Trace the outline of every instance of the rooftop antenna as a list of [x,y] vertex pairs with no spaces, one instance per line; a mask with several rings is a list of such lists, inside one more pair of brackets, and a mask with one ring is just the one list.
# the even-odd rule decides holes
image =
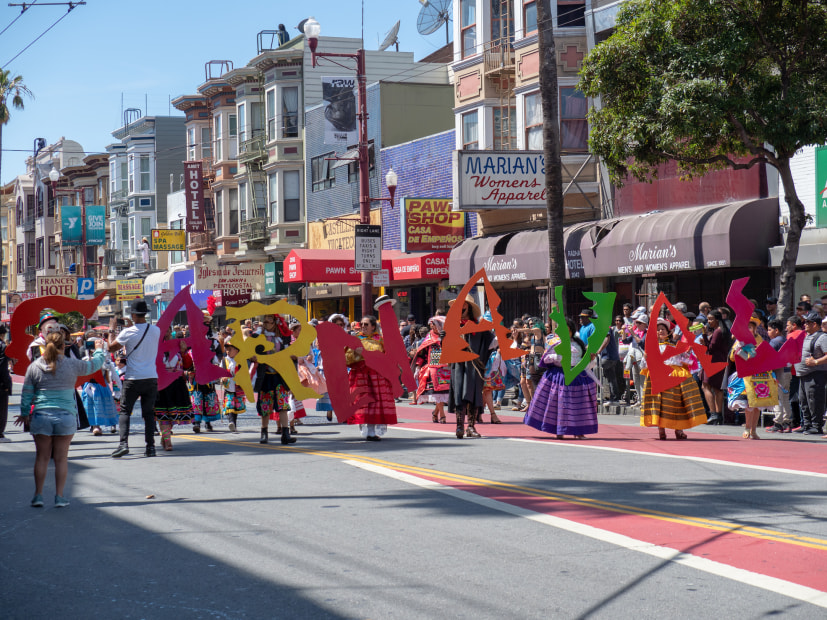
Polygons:
[[422,7],[417,19],[417,26],[418,32],[422,35],[428,35],[433,33],[445,23],[446,35],[446,44],[450,43],[449,38],[451,17],[452,13],[452,0],[419,0]]
[[398,34],[400,26],[400,21],[398,20],[389,31],[380,45],[377,51],[383,51],[392,45],[396,46],[395,47],[395,51],[399,52],[399,45]]

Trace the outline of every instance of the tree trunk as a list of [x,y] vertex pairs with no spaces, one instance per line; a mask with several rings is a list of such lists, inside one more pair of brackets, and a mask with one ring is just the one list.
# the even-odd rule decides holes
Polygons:
[[566,269],[563,239],[563,211],[562,168],[560,150],[557,60],[552,17],[549,0],[538,0],[537,5],[538,40],[540,61],[539,84],[542,105],[545,167],[545,183],[547,210],[549,277],[549,307],[555,304],[554,291],[555,286],[563,286],[562,302],[564,306],[561,310],[564,314],[566,300],[565,289]]
[[802,229],[806,223],[805,209],[797,195],[791,171],[789,158],[779,159],[777,167],[784,190],[784,197],[789,209],[789,217],[790,221],[779,276],[779,288],[777,316],[784,320],[793,314],[795,307],[794,295],[796,275],[796,266]]

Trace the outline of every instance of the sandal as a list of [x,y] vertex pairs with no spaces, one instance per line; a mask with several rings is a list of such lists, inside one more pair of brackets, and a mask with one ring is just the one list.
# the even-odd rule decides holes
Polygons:
[[745,439],[750,439],[750,432],[747,430],[746,430],[742,433],[742,437]]
[[675,430],[675,438],[678,440],[683,440],[687,439],[687,436],[683,430]]
[[92,434],[95,436],[100,436],[103,434],[101,428],[99,427],[94,427]]
[[658,429],[659,434],[658,439],[661,440],[666,440],[667,438],[665,429],[661,428]]
[[497,415],[497,414],[492,412],[491,415],[491,424],[502,424],[502,422]]
[[755,440],[759,440],[761,439],[759,435],[758,436],[757,431],[752,431],[749,438]]
[[446,424],[447,422],[445,415],[443,414],[439,419],[439,423],[442,424]]
[[520,405],[518,405],[511,408],[512,411],[520,411],[522,410],[522,406]]
[[432,423],[438,423],[438,417],[436,409],[435,408],[432,412]]

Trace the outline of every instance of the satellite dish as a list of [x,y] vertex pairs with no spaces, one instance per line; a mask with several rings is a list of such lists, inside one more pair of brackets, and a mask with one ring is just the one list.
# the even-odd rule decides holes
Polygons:
[[446,45],[449,41],[449,24],[451,20],[452,10],[452,0],[419,0],[422,7],[417,19],[417,24],[418,32],[422,35],[428,35],[433,33],[445,23],[446,29]]
[[396,45],[396,50],[398,53],[398,33],[400,26],[400,21],[397,21],[394,25],[390,30],[381,44],[378,49],[378,51],[383,51],[392,45]]
[[304,27],[309,18],[304,18],[306,19],[301,20],[297,26],[296,27],[296,28],[303,36],[304,32]]

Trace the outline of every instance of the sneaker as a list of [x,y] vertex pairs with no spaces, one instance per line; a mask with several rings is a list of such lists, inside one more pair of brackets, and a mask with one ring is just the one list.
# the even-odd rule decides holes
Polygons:
[[119,458],[129,453],[128,445],[121,444],[111,455],[112,458]]
[[156,450],[154,446],[155,445],[151,446],[147,446],[145,450],[145,456],[148,457],[155,457],[156,455]]
[[804,433],[806,429],[804,427],[800,426],[791,430],[792,433]]
[[0,436],[0,443],[11,443],[11,440],[8,438],[4,436]]
[[70,503],[67,499],[61,496],[57,495],[55,495],[55,507],[58,508],[63,507],[67,507],[71,504]]
[[194,424],[193,427],[193,432],[197,434],[199,434],[201,431],[200,424]]
[[778,424],[773,424],[772,426],[768,427],[765,428],[765,431],[769,433],[780,433],[784,432],[784,428],[782,425]]
[[236,426],[234,423],[230,422],[228,426],[230,431],[232,432],[236,432]]
[[42,507],[44,506],[44,502],[43,497],[41,494],[37,494],[32,498],[30,506],[35,507]]
[[820,435],[823,433],[822,432],[815,428],[809,428],[804,431],[803,430],[803,434],[808,435]]

